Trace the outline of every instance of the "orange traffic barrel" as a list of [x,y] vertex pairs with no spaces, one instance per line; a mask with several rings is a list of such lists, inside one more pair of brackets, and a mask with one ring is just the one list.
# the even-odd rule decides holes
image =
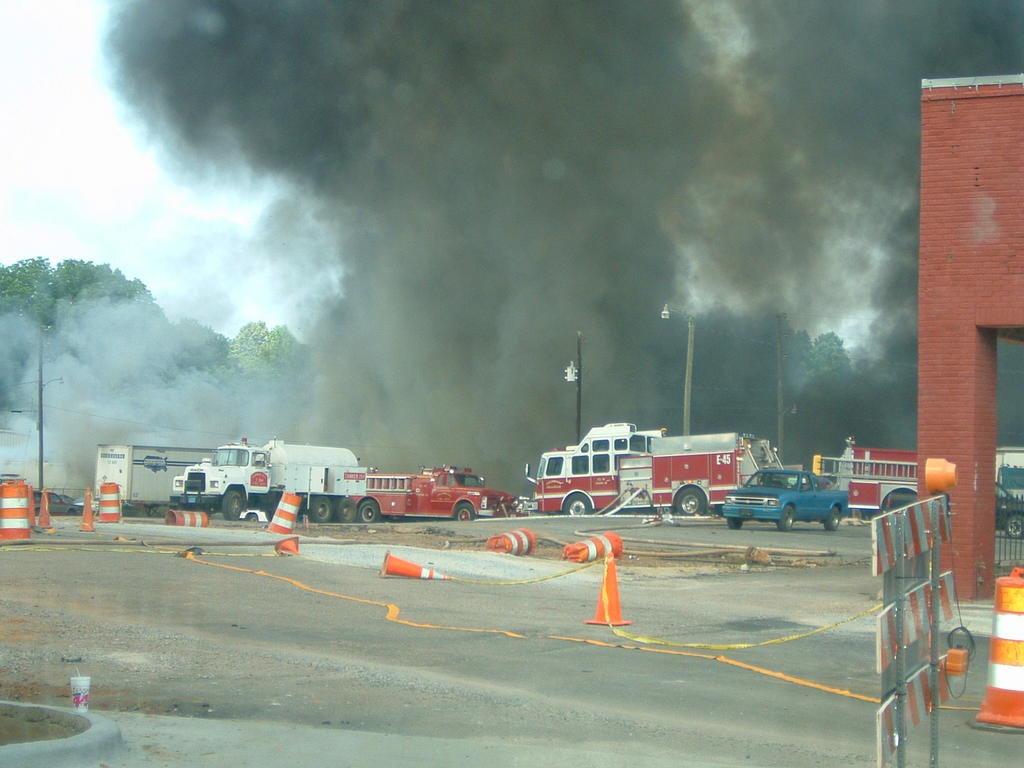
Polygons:
[[564,546],[562,559],[578,562],[589,562],[603,558],[609,554],[616,558],[621,557],[623,549],[622,539],[616,534],[612,532],[607,532],[590,538],[585,541],[574,543]]
[[528,529],[517,529],[510,532],[494,535],[487,540],[486,549],[490,551],[515,555],[524,555],[531,554],[536,547],[536,535]]
[[298,515],[298,510],[301,503],[301,497],[296,494],[285,492],[282,496],[274,515],[267,529],[268,532],[285,534],[289,534],[293,532],[295,522]]
[[28,516],[29,494],[28,485],[22,481],[0,483],[0,540],[14,540],[27,539],[31,537],[31,530]]
[[168,510],[165,520],[166,525],[193,527],[208,527],[209,521],[207,513],[202,511],[182,510]]
[[990,640],[989,677],[987,690],[980,714],[975,719],[979,722],[1024,728],[1024,568],[1016,567],[1008,577],[997,578],[992,635]]
[[117,523],[121,522],[121,509],[120,490],[117,483],[108,482],[101,484],[100,489],[99,512],[97,522],[102,523]]

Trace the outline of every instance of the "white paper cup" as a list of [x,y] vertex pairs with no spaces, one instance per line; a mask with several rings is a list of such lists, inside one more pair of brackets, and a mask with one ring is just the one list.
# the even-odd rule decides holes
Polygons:
[[81,712],[87,712],[89,708],[89,701],[91,677],[87,676],[72,676],[70,680],[71,693],[74,709]]

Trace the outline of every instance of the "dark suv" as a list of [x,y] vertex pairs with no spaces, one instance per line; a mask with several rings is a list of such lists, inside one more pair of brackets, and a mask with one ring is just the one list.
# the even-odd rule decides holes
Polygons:
[[996,483],[996,528],[1005,531],[1007,537],[1018,538],[1024,537],[1024,499],[1013,495],[1002,484]]

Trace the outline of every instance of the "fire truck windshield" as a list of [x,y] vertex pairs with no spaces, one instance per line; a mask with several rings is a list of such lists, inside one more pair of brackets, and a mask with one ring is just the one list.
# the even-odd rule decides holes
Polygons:
[[248,462],[249,453],[246,449],[222,448],[216,451],[213,458],[213,466],[247,466]]
[[484,486],[483,478],[477,475],[469,474],[456,473],[455,478],[458,485],[465,487],[475,487],[479,488]]

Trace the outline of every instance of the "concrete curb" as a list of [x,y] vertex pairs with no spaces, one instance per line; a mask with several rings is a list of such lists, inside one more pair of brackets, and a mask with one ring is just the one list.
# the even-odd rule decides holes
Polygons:
[[119,727],[111,719],[92,713],[81,713],[68,709],[5,701],[0,701],[0,710],[30,712],[34,710],[54,721],[73,727],[85,727],[83,731],[67,738],[18,743],[0,746],[0,765],[15,768],[78,768],[117,756],[125,747]]

